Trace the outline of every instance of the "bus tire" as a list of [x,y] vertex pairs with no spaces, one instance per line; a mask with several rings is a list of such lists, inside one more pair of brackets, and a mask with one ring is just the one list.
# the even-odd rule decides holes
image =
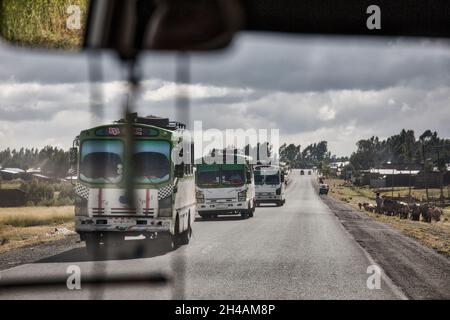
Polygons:
[[85,237],[86,250],[89,257],[89,258],[94,259],[103,259],[105,255],[106,250],[105,249],[106,245],[105,244],[101,245],[101,238],[99,234],[93,233],[91,234],[86,234]]
[[179,234],[179,238],[178,241],[179,245],[185,245],[189,244],[192,233],[192,231],[190,219],[190,214],[189,212],[188,221],[188,229]]
[[241,214],[242,219],[247,219],[249,218],[249,214],[247,210],[243,210],[242,209]]
[[251,206],[249,210],[248,209],[248,214],[250,218],[253,218],[254,216],[255,208],[254,204],[252,208]]
[[168,232],[165,232],[161,234],[158,234],[158,239],[162,248],[162,249],[164,252],[168,252],[172,251],[176,249],[176,243],[174,235]]

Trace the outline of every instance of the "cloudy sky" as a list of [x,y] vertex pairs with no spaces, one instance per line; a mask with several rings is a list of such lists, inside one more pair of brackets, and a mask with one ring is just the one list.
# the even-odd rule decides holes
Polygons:
[[[375,40],[327,38],[287,37],[247,34],[238,37],[233,47],[225,52],[209,55],[203,54],[192,57],[192,82],[187,88],[191,98],[190,119],[203,121],[203,128],[235,128],[280,129],[280,140],[303,145],[326,139],[333,154],[348,155],[353,151],[357,140],[375,135],[385,137],[399,132],[402,128],[415,130],[417,136],[427,129],[437,130],[441,137],[450,137],[450,44],[441,42],[424,40]],[[88,58],[86,54],[69,55],[47,54],[13,49],[0,44],[0,148],[41,147],[49,144],[67,148],[71,145],[73,138],[84,128],[119,117],[121,106],[125,98],[124,73],[113,55],[104,53],[101,62],[104,73],[103,93],[104,119],[98,119],[90,113],[90,87],[88,79]],[[175,59],[174,55],[148,54],[142,60],[143,81],[138,103],[139,113],[174,117],[174,96],[181,91],[174,83]]]

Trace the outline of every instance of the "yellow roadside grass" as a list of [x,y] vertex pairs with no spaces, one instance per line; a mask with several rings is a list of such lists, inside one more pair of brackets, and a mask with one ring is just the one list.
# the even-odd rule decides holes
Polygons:
[[63,238],[66,235],[55,232],[56,228],[62,229],[65,228],[71,231],[74,230],[74,206],[66,206],[64,207],[33,207],[11,208],[0,208],[0,253],[25,246],[32,245],[44,242],[51,241]]

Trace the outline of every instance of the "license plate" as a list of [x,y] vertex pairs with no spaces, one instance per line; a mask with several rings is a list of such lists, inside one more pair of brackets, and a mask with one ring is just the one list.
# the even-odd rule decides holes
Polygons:
[[228,207],[224,204],[219,204],[215,207],[217,207],[217,209],[225,209]]
[[128,225],[129,223],[129,219],[125,218],[113,218],[113,223],[117,225],[124,226]]

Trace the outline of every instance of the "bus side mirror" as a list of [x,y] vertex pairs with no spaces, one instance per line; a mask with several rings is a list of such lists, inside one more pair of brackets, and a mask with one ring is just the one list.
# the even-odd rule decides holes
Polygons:
[[184,164],[179,164],[181,165],[176,165],[175,167],[175,171],[174,176],[175,174],[175,178],[183,178],[184,176]]

